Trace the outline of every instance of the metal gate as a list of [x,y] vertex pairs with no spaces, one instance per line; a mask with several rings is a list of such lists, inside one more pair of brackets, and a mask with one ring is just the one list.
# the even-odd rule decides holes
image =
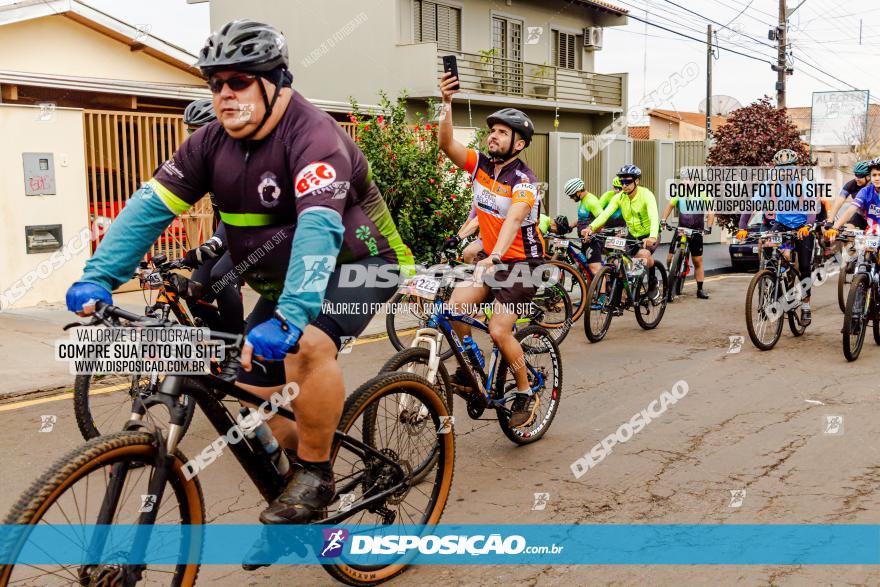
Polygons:
[[657,181],[656,156],[657,144],[655,140],[633,140],[633,163],[641,169],[642,173],[640,184],[646,187],[656,194],[658,192]]
[[[152,177],[157,167],[170,157],[183,141],[186,135],[181,115],[151,114],[85,110],[84,116],[85,153],[90,226],[94,227],[99,216],[111,220],[117,216],[130,196],[146,181]],[[209,199],[203,198],[187,212],[178,217],[151,247],[150,255],[165,254],[170,258],[180,257],[187,250],[210,238],[213,228],[212,221],[213,215]],[[93,236],[102,232],[93,230]],[[93,251],[98,241],[93,241]]]
[[706,159],[705,141],[677,141],[675,144],[675,174],[679,173],[680,168],[686,166],[704,166]]
[[[603,149],[595,152],[594,156],[590,158],[581,156],[582,178],[588,191],[599,197],[611,188],[611,184],[605,185],[602,180],[602,164],[607,150]],[[599,136],[586,134],[583,137],[583,144],[586,145]]]

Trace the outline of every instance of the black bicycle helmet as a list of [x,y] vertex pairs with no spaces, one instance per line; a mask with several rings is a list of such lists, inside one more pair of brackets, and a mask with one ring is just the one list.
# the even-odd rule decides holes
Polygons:
[[215,120],[216,116],[214,112],[212,100],[208,98],[194,100],[185,109],[183,117],[184,122],[188,127],[199,128]]
[[572,228],[570,225],[567,217],[563,215],[559,215],[553,220],[557,227],[557,233],[561,235],[565,235],[569,233]]
[[199,53],[199,58],[195,65],[207,76],[219,70],[225,69],[253,73],[264,73],[273,71],[279,68],[287,69],[289,61],[287,40],[274,26],[245,19],[228,22],[218,31],[212,33]]
[[[505,108],[495,112],[487,118],[487,123],[490,129],[494,124],[499,123],[509,127],[524,140],[526,147],[528,147],[532,139],[534,132],[534,125],[528,116],[520,110],[511,108]],[[509,159],[515,155],[513,145],[515,141],[515,136],[504,158]]]
[[242,140],[246,140],[258,133],[268,120],[283,87],[290,87],[293,78],[288,69],[288,51],[286,38],[271,25],[244,19],[229,22],[209,37],[199,54],[199,59],[195,65],[200,68],[204,75],[209,77],[214,73],[225,69],[254,74],[269,80],[275,87],[274,95],[269,99],[263,82],[258,84],[265,108],[264,116],[258,125]]

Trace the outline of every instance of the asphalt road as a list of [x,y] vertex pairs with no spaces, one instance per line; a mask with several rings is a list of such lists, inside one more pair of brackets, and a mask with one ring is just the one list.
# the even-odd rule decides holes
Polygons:
[[[684,297],[670,306],[658,330],[642,332],[631,314],[615,319],[604,342],[589,345],[579,322],[562,346],[564,378],[560,412],[544,439],[527,447],[515,447],[501,433],[495,421],[467,421],[463,403],[455,405],[457,444],[454,487],[442,521],[446,523],[538,523],[567,524],[641,523],[797,523],[880,524],[880,455],[877,386],[880,352],[869,336],[860,360],[848,364],[842,355],[839,331],[842,321],[832,284],[814,290],[814,321],[802,338],[794,339],[787,329],[775,350],[761,353],[748,341],[743,314],[744,294],[750,275],[726,275],[706,279],[711,301],[696,300],[693,283],[686,285]],[[400,585],[427,584],[495,585],[515,582],[530,585],[710,585],[878,584],[880,575],[878,567],[778,566],[428,566],[410,569],[395,582]],[[81,440],[73,418],[71,402],[67,398],[36,404],[22,402],[0,404],[0,442],[2,461],[0,512],[4,512],[42,471]],[[210,523],[254,523],[264,504],[231,456],[225,455],[201,474]],[[577,480],[569,465],[678,381],[687,381],[688,394]],[[225,585],[333,584],[319,567],[273,567],[248,574],[237,567],[202,567],[199,584]],[[353,353],[341,356],[348,390],[368,379],[393,352],[387,340],[355,345]],[[218,436],[199,414],[181,447],[191,457]],[[42,414],[58,416],[52,433],[39,433]],[[533,511],[535,492],[550,493],[545,510]],[[740,352],[731,353],[730,336],[745,336]],[[837,428],[829,428],[829,417],[842,417]],[[744,490],[741,501],[732,500],[731,492]]]

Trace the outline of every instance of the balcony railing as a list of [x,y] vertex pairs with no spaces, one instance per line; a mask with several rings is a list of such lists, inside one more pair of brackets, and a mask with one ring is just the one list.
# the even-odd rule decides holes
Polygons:
[[[622,107],[622,77],[581,71],[478,54],[456,53],[461,87],[463,92],[517,97],[572,104]],[[438,74],[443,72],[442,56],[438,55]]]

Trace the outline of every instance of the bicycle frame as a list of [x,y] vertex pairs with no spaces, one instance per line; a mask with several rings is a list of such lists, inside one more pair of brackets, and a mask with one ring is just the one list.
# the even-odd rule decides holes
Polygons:
[[[426,327],[418,330],[411,346],[427,348],[430,354],[428,380],[433,381],[440,363],[439,350],[442,337],[447,340],[459,365],[467,374],[471,381],[472,388],[478,390],[483,408],[500,409],[513,398],[503,397],[496,399],[491,396],[492,383],[497,376],[497,370],[500,358],[500,349],[494,345],[487,365],[488,373],[477,365],[473,365],[466,358],[467,351],[452,327],[452,322],[461,322],[488,334],[489,330],[488,324],[465,314],[457,314],[442,308],[441,300],[434,300],[435,310]],[[544,385],[544,376],[526,362],[526,366],[536,379],[538,387]],[[518,319],[514,326],[514,331],[522,319]]]

